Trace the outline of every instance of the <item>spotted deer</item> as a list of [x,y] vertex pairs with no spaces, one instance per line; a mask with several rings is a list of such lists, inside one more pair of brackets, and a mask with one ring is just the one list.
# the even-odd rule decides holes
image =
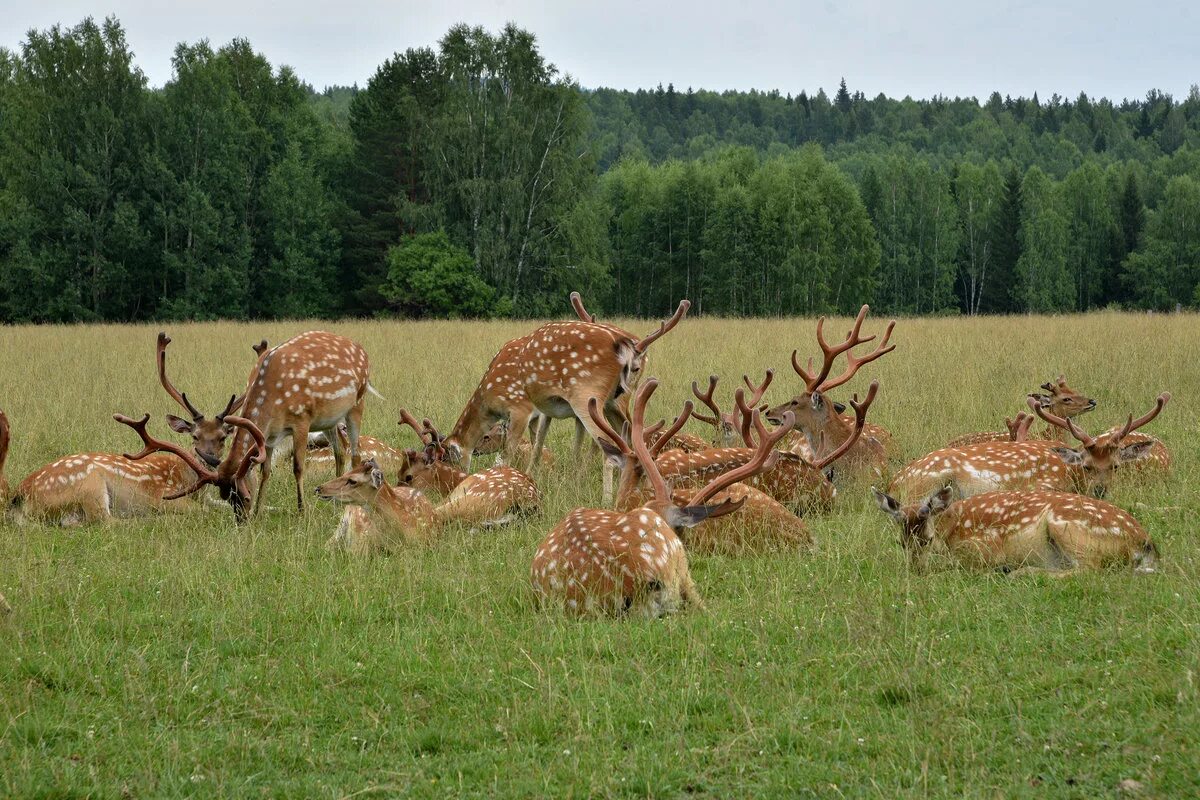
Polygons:
[[[883,338],[873,351],[858,357],[852,352],[855,347],[876,340],[876,335],[862,336],[861,329],[870,308],[863,304],[846,339],[834,346],[829,345],[823,336],[824,317],[819,318],[816,329],[816,337],[823,354],[823,362],[819,371],[814,371],[811,359],[806,370],[798,362],[798,351],[793,351],[791,360],[794,371],[805,381],[805,390],[788,402],[769,409],[766,417],[774,424],[778,424],[783,414],[789,411],[795,415],[797,429],[803,434],[808,452],[815,452],[822,436],[827,446],[837,447],[851,435],[854,428],[853,423],[840,413],[837,404],[827,397],[829,391],[850,381],[861,367],[893,351],[897,345],[888,345],[896,322],[889,322]],[[853,476],[863,473],[883,475],[889,456],[883,438],[890,439],[890,435],[873,425],[874,432],[861,437],[842,459],[842,471]],[[839,376],[829,377],[837,358],[845,354],[848,366]]]
[[947,556],[956,565],[970,569],[1012,571],[1044,571],[1061,574],[1081,569],[1097,569],[1114,565],[1133,565],[1135,572],[1154,572],[1159,554],[1144,528],[1127,512],[1101,500],[1055,491],[990,492],[954,501],[952,487],[944,487],[920,502],[905,506],[893,497],[872,488],[878,506],[901,526],[901,543],[913,567],[924,572],[933,553]]
[[143,441],[144,448],[137,454],[126,454],[122,457],[136,466],[156,464],[165,455],[172,455],[186,464],[192,473],[191,480],[173,483],[163,491],[162,501],[173,501],[192,495],[209,485],[215,486],[221,498],[229,503],[239,524],[246,521],[250,515],[253,486],[250,471],[255,465],[263,465],[268,461],[266,441],[263,433],[252,420],[238,416],[226,415],[225,422],[234,426],[252,442],[247,447],[239,447],[236,440],[217,467],[209,467],[188,450],[174,443],[154,438],[147,431],[149,413],[138,420],[116,413],[113,419],[133,429]]
[[949,485],[958,498],[995,491],[1041,490],[1048,491],[1070,491],[1102,497],[1107,490],[1114,472],[1123,464],[1144,458],[1149,448],[1147,442],[1124,446],[1123,441],[1128,434],[1154,419],[1170,399],[1168,392],[1158,396],[1154,409],[1135,421],[1131,414],[1125,426],[1093,438],[1080,430],[1072,420],[1049,415],[1033,397],[1028,402],[1031,410],[1048,423],[1065,427],[1082,443],[1079,449],[1066,448],[1055,441],[989,442],[958,448],[943,448],[914,461],[898,472],[889,485],[889,493],[908,499],[925,497]]
[[[1070,417],[1063,418],[1050,413],[1032,397],[1027,401],[1031,409],[1053,428],[1068,432],[1081,443],[1088,452],[1120,452],[1120,458],[1112,462],[1112,471],[1124,464],[1136,467],[1153,467],[1166,470],[1170,466],[1171,458],[1164,444],[1155,437],[1136,431],[1155,418],[1169,400],[1171,395],[1165,392],[1156,400],[1156,408],[1135,422],[1131,413],[1125,426],[1115,426],[1095,437],[1091,437],[1079,428]],[[1063,455],[1066,460],[1075,460],[1075,456]]]
[[[636,387],[645,361],[648,346],[679,324],[691,304],[685,299],[671,318],[659,325],[659,330],[639,339],[610,325],[580,321],[547,323],[526,338],[521,347],[504,358],[496,357],[444,443],[452,460],[458,462],[466,455],[465,468],[469,469],[469,455],[481,437],[498,419],[509,418],[509,444],[514,449],[528,423],[526,399],[544,418],[535,435],[530,473],[536,473],[549,419],[577,418],[594,440],[600,436],[587,413],[588,398],[597,397],[603,401],[606,416],[618,426],[624,421],[618,399]],[[606,497],[611,497],[611,471],[604,471]]]
[[[501,420],[485,433],[473,449],[472,456],[479,456],[496,454],[496,466],[507,464],[506,448],[509,434],[509,424],[507,420]],[[521,439],[516,442],[516,450],[517,454],[515,463],[526,464],[532,460],[532,441]],[[541,458],[545,468],[552,468],[556,461],[553,452],[546,448],[542,452]]]
[[[391,473],[403,469],[406,463],[404,453],[376,438],[360,434],[359,441],[359,453],[362,460],[373,460],[386,472]],[[330,472],[336,472],[336,455],[330,441],[328,431],[309,434],[305,456],[306,469],[315,468]],[[335,434],[339,439],[343,454],[350,451],[348,427],[342,422],[335,427]],[[290,447],[287,442],[272,455],[276,464],[293,457]]]
[[[285,438],[291,438],[297,507],[302,511],[304,506],[303,478],[307,440],[310,431],[332,431],[340,423],[346,423],[349,440],[351,465],[359,464],[359,433],[367,392],[377,393],[369,382],[370,372],[367,354],[359,344],[343,336],[321,331],[310,331],[299,335],[272,349],[263,349],[244,395],[243,413],[261,432],[266,440],[266,458],[261,464],[261,475],[255,502],[255,514],[261,511],[270,474],[274,451]],[[245,428],[236,433],[230,447],[236,464],[253,446],[253,439]],[[334,435],[331,440],[336,470],[340,475],[345,469],[345,455],[338,437]]]
[[[631,415],[631,431],[628,442],[644,469],[655,496],[646,504],[626,512],[587,508],[574,509],[547,535],[536,551],[531,567],[531,580],[536,597],[543,606],[558,605],[571,614],[627,614],[654,618],[702,603],[689,571],[687,557],[677,531],[737,510],[742,503],[728,500],[718,505],[707,504],[720,491],[757,472],[772,459],[773,434],[765,436],[755,460],[716,478],[693,495],[691,506],[675,505],[667,484],[655,467],[641,428],[646,404],[659,383],[651,378],[637,390]],[[604,418],[598,397],[592,399],[596,417]],[[611,448],[619,448],[618,443],[599,440]]]
[[[713,447],[735,447],[739,445],[741,424],[738,409],[734,408],[727,412],[722,412],[714,397],[719,379],[717,375],[710,375],[708,387],[704,393],[700,391],[697,382],[693,381],[691,388],[694,396],[712,412],[711,416],[696,412],[692,412],[692,417],[703,423],[714,426]],[[749,376],[743,375],[743,381],[750,392],[750,398],[744,402],[751,408],[756,408],[773,380],[775,370],[767,369],[764,381],[757,386],[751,383]]]
[[166,368],[166,348],[172,341],[165,332],[160,332],[157,339],[156,358],[159,380],[164,390],[191,417],[190,421],[172,414],[165,416],[171,431],[191,436],[196,455],[210,467],[215,467],[221,462],[226,440],[236,429],[224,421],[226,416],[236,413],[244,401],[244,396],[232,395],[224,410],[212,418],[208,418],[191,403],[186,392],[180,392],[168,378]]
[[[1047,394],[1030,394],[1027,398],[1033,398],[1046,410],[1056,416],[1069,419],[1095,410],[1097,401],[1073,390],[1067,383],[1064,375],[1060,374],[1055,381],[1045,383],[1040,386]],[[948,443],[946,447],[958,447],[992,441],[1012,441],[1010,432],[991,431],[972,433],[960,436]],[[1054,440],[1067,443],[1067,431],[1052,425],[1048,425],[1033,438],[1040,440]]]
[[[809,548],[813,541],[803,520],[774,498],[750,484],[786,455],[776,450],[755,474],[748,475],[714,495],[713,499],[720,502],[729,501],[743,504],[738,514],[707,521],[702,525],[679,533],[689,552],[734,555],[783,549]],[[639,481],[644,471],[629,438],[611,429],[600,413],[596,404],[592,403],[589,409],[597,425],[603,429],[612,447],[605,450],[609,457],[620,462],[621,482],[617,510],[626,511],[644,505],[653,498],[653,488],[628,488]],[[758,433],[759,443],[753,443],[748,432],[744,437],[754,445],[747,458],[730,459],[719,468],[705,472],[708,480],[742,466],[760,454],[760,444],[769,438],[773,450],[791,428],[784,426],[770,434],[763,425],[758,409],[748,413],[748,421]],[[672,489],[672,503],[681,506],[694,505],[700,486],[690,481],[680,481],[688,486]],[[690,400],[672,425],[673,429],[683,425],[692,409]],[[654,446],[647,442],[647,451],[657,466],[663,463]],[[639,427],[644,423],[639,419],[634,420]],[[665,480],[673,481],[659,470]]]

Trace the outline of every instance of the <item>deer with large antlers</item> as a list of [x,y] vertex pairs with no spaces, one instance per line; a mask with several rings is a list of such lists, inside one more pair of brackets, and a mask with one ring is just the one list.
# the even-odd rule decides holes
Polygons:
[[190,451],[171,442],[156,439],[147,432],[150,415],[146,414],[139,421],[117,413],[113,419],[133,429],[143,441],[144,448],[137,454],[127,454],[123,457],[133,462],[155,463],[160,454],[172,454],[184,462],[195,476],[191,481],[181,486],[173,485],[170,492],[163,497],[164,501],[178,500],[193,494],[210,485],[216,486],[221,498],[229,503],[239,524],[249,517],[252,495],[252,484],[248,474],[253,466],[265,464],[268,460],[266,441],[262,432],[252,420],[227,414],[224,421],[236,427],[253,442],[249,447],[232,447],[217,467],[210,467],[195,457]]
[[[828,396],[828,391],[848,383],[861,367],[893,351],[897,345],[889,344],[896,321],[889,322],[883,337],[873,351],[858,357],[853,352],[854,347],[874,341],[876,336],[862,336],[861,329],[870,308],[863,304],[850,330],[842,342],[832,346],[825,340],[823,332],[825,318],[821,317],[817,322],[816,337],[823,354],[823,361],[820,370],[814,370],[810,359],[807,370],[799,365],[798,351],[793,351],[791,360],[794,370],[805,381],[805,390],[790,401],[769,409],[767,419],[777,425],[785,412],[791,412],[795,417],[797,429],[803,434],[809,452],[815,453],[822,437],[826,446],[836,448],[852,435],[854,428],[853,422],[840,414],[838,406]],[[889,456],[884,440],[891,436],[876,426],[872,426],[873,433],[860,437],[843,458],[843,469],[853,474],[868,471],[882,476]],[[844,353],[848,367],[839,375],[831,377],[833,366]]]
[[[740,409],[735,408],[727,412],[722,412],[714,397],[719,379],[717,375],[710,375],[708,387],[704,393],[700,391],[697,383],[693,381],[691,388],[695,398],[712,412],[711,416],[694,411],[691,416],[696,420],[714,427],[713,447],[734,447],[739,446],[741,426]],[[763,382],[756,386],[750,381],[749,376],[743,375],[743,381],[750,392],[750,397],[744,401],[749,408],[756,408],[773,380],[774,370],[768,369]]]
[[[1077,392],[1068,385],[1064,375],[1060,374],[1055,381],[1045,383],[1040,386],[1047,394],[1032,393],[1027,397],[1036,400],[1043,409],[1056,416],[1064,418],[1071,418],[1085,414],[1095,409],[1098,401]],[[967,434],[957,437],[947,444],[947,447],[959,447],[993,441],[1012,441],[1011,428],[1009,432],[995,431],[980,432]],[[1052,425],[1048,425],[1033,438],[1040,440],[1056,440],[1064,443],[1068,441],[1066,430]]]
[[901,526],[901,542],[914,568],[924,571],[932,554],[944,554],[959,566],[972,569],[1012,571],[1044,571],[1061,574],[1080,569],[1097,569],[1112,565],[1133,565],[1136,572],[1154,572],[1159,553],[1142,526],[1124,510],[1103,501],[1069,493],[1046,491],[984,493],[953,502],[953,488],[945,487],[919,502],[905,506],[889,495],[873,489],[878,506]]
[[1123,465],[1146,457],[1151,445],[1147,441],[1128,445],[1123,442],[1129,434],[1154,419],[1170,399],[1169,392],[1157,397],[1155,408],[1136,420],[1131,415],[1124,426],[1094,437],[1089,436],[1071,420],[1049,415],[1033,397],[1028,402],[1030,409],[1047,423],[1067,429],[1082,443],[1079,449],[1068,448],[1055,441],[990,442],[958,448],[943,448],[906,465],[891,481],[888,492],[909,499],[928,496],[946,486],[952,487],[957,498],[989,492],[1027,490],[1070,491],[1103,497],[1115,471]]
[[[690,506],[677,506],[645,443],[641,422],[644,418],[645,406],[659,383],[651,378],[637,390],[631,415],[631,433],[626,444],[640,462],[655,495],[646,504],[626,512],[582,508],[574,510],[549,533],[536,552],[530,569],[534,591],[543,604],[555,604],[574,614],[609,613],[654,617],[702,604],[688,568],[687,557],[677,531],[737,510],[742,503],[728,500],[716,506],[707,503],[722,490],[759,471],[773,459],[773,434],[765,436],[755,460],[716,478],[692,496]],[[588,419],[604,417],[599,401],[593,397]],[[620,442],[599,439],[610,450],[622,448]]]
[[172,341],[165,332],[159,332],[157,341],[156,359],[160,383],[168,395],[191,416],[190,421],[169,413],[166,417],[168,425],[175,433],[191,435],[196,455],[210,467],[215,467],[221,462],[226,440],[237,429],[225,423],[226,416],[237,412],[244,400],[244,396],[232,395],[224,411],[209,419],[193,405],[185,392],[178,391],[168,377],[166,370],[166,349]]
[[[752,552],[811,547],[812,539],[803,520],[774,498],[753,485],[767,472],[775,470],[783,459],[795,456],[774,449],[791,429],[786,425],[768,433],[757,410],[748,413],[747,427],[753,426],[759,437],[757,444],[747,432],[745,438],[750,447],[736,457],[729,457],[699,472],[671,475],[663,468],[667,457],[659,456],[655,446],[647,442],[647,451],[664,481],[683,484],[671,492],[672,501],[679,506],[693,505],[702,484],[761,459],[761,467],[713,495],[713,501],[742,503],[738,514],[708,521],[686,532],[679,532],[690,552],[737,555]],[[590,410],[597,425],[604,429],[611,445],[605,452],[621,469],[621,479],[616,509],[623,511],[641,506],[653,498],[653,486],[648,490],[636,487],[646,472],[631,442],[644,423],[636,413],[631,422],[628,436],[620,435],[608,425],[593,402]],[[692,409],[690,400],[665,435],[684,425]],[[766,459],[760,458],[765,449],[773,451]],[[817,469],[814,474],[825,478]]]
[[[543,418],[536,433],[530,470],[536,472],[549,420],[575,417],[596,441],[600,435],[587,412],[588,399],[595,397],[603,402],[606,416],[619,426],[623,421],[619,398],[636,388],[649,346],[679,323],[691,305],[684,299],[672,317],[660,324],[658,330],[640,339],[613,326],[592,322],[555,322],[541,326],[504,359],[495,358],[444,444],[454,461],[464,460],[466,469],[476,443],[498,419],[510,419],[509,442],[514,449],[528,423],[526,400]],[[605,497],[611,497],[611,471],[604,470]]]

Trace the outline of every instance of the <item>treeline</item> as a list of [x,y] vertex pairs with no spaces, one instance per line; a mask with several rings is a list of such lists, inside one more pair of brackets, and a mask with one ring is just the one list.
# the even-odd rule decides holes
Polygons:
[[892,313],[994,313],[1200,306],[1200,90],[1180,102],[1158,92],[1119,104],[1088,98],[870,99],[841,86],[835,96],[707,92],[583,90],[544,61],[531,34],[511,25],[497,33],[457,25],[435,47],[406,50],[383,63],[365,87],[313,91],[287,68],[275,68],[243,39],[215,49],[205,42],[178,46],[171,81],[152,89],[138,70],[118,21],[30,33],[18,52],[0,51],[0,320],[49,321],[368,315],[471,316],[560,314],[566,293],[577,288],[601,312],[657,316],[688,295],[699,312],[740,315],[851,311],[864,301]]

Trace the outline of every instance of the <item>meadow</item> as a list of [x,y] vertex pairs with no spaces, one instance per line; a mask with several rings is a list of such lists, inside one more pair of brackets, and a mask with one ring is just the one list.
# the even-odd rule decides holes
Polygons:
[[[1170,478],[1150,485],[1119,480],[1109,498],[1141,519],[1163,552],[1161,571],[1147,577],[1116,570],[1059,579],[943,571],[910,574],[894,529],[861,486],[841,493],[835,513],[809,520],[818,548],[810,553],[691,559],[706,609],[660,620],[576,620],[535,610],[527,575],[540,538],[571,508],[600,502],[599,467],[570,459],[571,425],[556,423],[549,436],[560,463],[543,476],[544,510],[512,527],[479,533],[453,529],[432,546],[361,561],[323,549],[342,510],[314,502],[299,516],[286,467],[272,478],[266,517],[239,528],[228,510],[207,510],[70,529],[0,526],[0,588],[15,611],[0,623],[0,797],[385,797],[508,796],[1175,797],[1200,795],[1200,542],[1197,538],[1197,317],[1105,313],[1086,316],[900,320],[894,353],[865,368],[846,390],[882,383],[870,419],[892,430],[907,458],[917,457],[961,432],[999,428],[1029,393],[1061,372],[1100,406],[1082,420],[1093,433],[1150,407],[1157,392],[1170,389],[1174,400],[1147,431],[1164,439],[1177,459]],[[154,415],[150,430],[166,436],[163,414],[179,412],[157,383],[153,358],[157,326],[0,327],[0,404],[13,422],[10,483],[63,453],[138,450],[135,434],[110,420],[113,412]],[[397,322],[171,324],[171,377],[208,414],[241,390],[262,336],[274,344],[314,326],[346,334],[366,346],[381,399],[369,399],[363,431],[393,443],[414,441],[394,423],[402,406],[448,429],[498,346],[534,323]],[[655,418],[675,413],[694,381],[719,373],[724,386],[773,366],[778,376],[766,399],[778,403],[797,391],[788,355],[815,351],[813,319],[688,320],[651,348],[649,373],[663,380],[652,407]],[[651,330],[656,322],[623,321],[631,331]]]

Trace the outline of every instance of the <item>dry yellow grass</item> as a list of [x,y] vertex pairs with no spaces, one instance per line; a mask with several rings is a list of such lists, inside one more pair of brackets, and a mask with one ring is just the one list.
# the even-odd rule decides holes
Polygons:
[[[724,796],[764,794],[1101,795],[1132,777],[1163,796],[1196,795],[1200,598],[1196,535],[1196,405],[1200,381],[1192,356],[1200,331],[1198,317],[1101,314],[1087,317],[900,320],[894,353],[867,367],[847,390],[882,383],[870,419],[891,429],[912,458],[963,432],[998,427],[1039,384],[1062,372],[1101,406],[1082,420],[1094,431],[1149,408],[1158,391],[1171,390],[1174,400],[1151,428],[1177,456],[1174,474],[1160,485],[1119,485],[1112,499],[1141,518],[1163,550],[1163,571],[1148,578],[1110,572],[1061,582],[945,572],[918,579],[907,572],[892,529],[861,492],[842,493],[836,513],[810,522],[819,545],[815,554],[695,558],[692,569],[709,610],[655,623],[573,622],[535,613],[529,600],[528,564],[538,540],[571,507],[599,502],[598,468],[575,468],[567,457],[543,481],[546,511],[509,530],[479,536],[456,530],[435,546],[367,562],[329,555],[322,549],[339,509],[315,505],[303,518],[291,508],[291,476],[281,469],[271,483],[272,514],[241,530],[223,510],[76,529],[0,528],[0,592],[14,607],[0,631],[0,796],[198,796],[390,794]],[[136,437],[110,414],[153,414],[152,431],[166,435],[162,414],[178,411],[157,384],[153,359],[156,326],[0,327],[0,404],[13,424],[10,483],[65,452],[136,449]],[[169,325],[171,376],[209,414],[242,388],[259,338],[275,344],[313,326],[348,335],[366,346],[381,399],[369,399],[364,431],[389,442],[406,441],[395,424],[401,405],[449,429],[497,346],[535,323],[298,323]],[[716,372],[726,394],[743,373],[778,371],[768,401],[789,397],[799,382],[787,364],[792,349],[814,353],[813,320],[687,320],[651,349],[649,373],[662,380],[652,413],[673,416],[694,381]],[[572,426],[556,423],[551,446],[566,455]],[[657,323],[613,320],[639,332]]]

